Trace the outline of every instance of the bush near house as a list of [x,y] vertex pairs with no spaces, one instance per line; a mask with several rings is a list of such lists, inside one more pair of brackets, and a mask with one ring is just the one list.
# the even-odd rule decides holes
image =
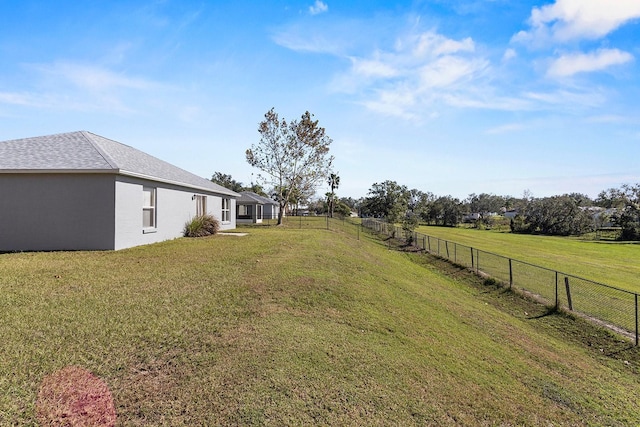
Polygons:
[[211,215],[202,215],[196,217],[189,221],[185,224],[184,235],[186,237],[204,237],[216,234],[220,228],[220,224],[218,220]]

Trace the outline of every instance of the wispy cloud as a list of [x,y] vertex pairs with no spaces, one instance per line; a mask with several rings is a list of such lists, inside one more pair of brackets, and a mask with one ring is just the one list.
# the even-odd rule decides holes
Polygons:
[[596,123],[608,123],[613,124],[638,122],[638,120],[628,117],[620,115],[608,114],[594,116],[586,118],[587,122]]
[[136,105],[140,105],[141,94],[161,91],[165,86],[147,79],[132,77],[123,72],[119,72],[97,65],[89,65],[62,61],[48,64],[33,64],[25,66],[26,71],[34,74],[31,85],[22,91],[6,92],[0,92],[0,104],[27,107],[67,110],[103,111],[121,114],[129,114],[135,112]]
[[537,104],[542,108],[561,109],[565,111],[580,109],[586,109],[600,106],[605,102],[607,98],[606,94],[600,88],[579,89],[577,88],[573,90],[561,89],[550,91],[529,91],[524,93],[523,97]]
[[502,61],[505,62],[507,62],[513,59],[517,58],[518,55],[516,50],[512,48],[507,48],[509,49],[506,49],[502,57]]
[[0,92],[0,104],[16,105],[21,106],[33,106],[38,105],[34,96],[24,93]]
[[90,65],[67,62],[55,62],[57,63],[33,66],[43,74],[55,80],[68,83],[79,88],[91,91],[99,91],[103,92],[121,88],[129,89],[146,90],[157,85],[149,80],[134,77],[130,77],[123,73],[116,72],[96,65]]
[[526,127],[520,123],[510,123],[488,129],[484,133],[491,135],[495,135],[509,133],[523,130]]
[[481,77],[489,67],[489,62],[475,53],[475,45],[471,37],[457,40],[446,37],[433,31],[429,31],[398,38],[391,50],[377,50],[366,56],[350,57],[352,67],[334,80],[334,89],[348,93],[360,93],[367,98],[360,101],[366,107],[380,113],[411,119],[431,116],[434,103],[447,101],[445,94],[449,91],[459,91],[458,96],[465,92],[464,86]]
[[566,77],[579,73],[599,71],[606,69],[612,66],[626,63],[633,60],[633,56],[626,52],[621,51],[617,49],[601,49],[590,53],[580,53],[563,55],[553,61],[547,71],[547,75],[553,77]]
[[530,30],[517,33],[513,40],[537,44],[544,44],[550,42],[565,42],[578,39],[597,39],[606,35],[632,20],[640,18],[640,2],[636,0],[618,0],[612,1],[590,0],[557,0],[552,4],[533,8],[529,20]]
[[328,11],[328,6],[327,4],[320,0],[316,0],[314,4],[313,5],[309,7],[309,12],[311,15],[315,15],[323,13]]
[[345,32],[343,28],[337,28],[333,27],[331,31],[321,31],[300,25],[296,25],[276,31],[272,36],[273,41],[277,44],[288,49],[299,52],[310,53],[319,53],[337,55],[341,56],[346,54],[348,49],[348,42],[335,35]]

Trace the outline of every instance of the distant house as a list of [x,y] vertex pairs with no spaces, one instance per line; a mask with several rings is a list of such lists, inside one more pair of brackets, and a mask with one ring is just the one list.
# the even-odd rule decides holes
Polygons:
[[476,221],[481,218],[481,214],[479,213],[469,213],[465,215],[464,215],[462,219],[464,223],[465,222],[468,223],[468,222],[472,222]]
[[515,218],[518,214],[519,213],[517,210],[513,209],[511,210],[506,210],[503,215],[504,215],[504,217],[511,219]]
[[263,219],[274,219],[278,217],[279,208],[279,204],[273,200],[259,195],[253,192],[241,192],[237,202],[237,212],[236,219],[237,223],[262,223]]
[[215,216],[221,223],[221,230],[236,228],[235,214],[237,193],[124,144],[84,131],[0,142],[0,251],[63,250],[116,250],[181,237],[186,222],[197,215],[206,213]]

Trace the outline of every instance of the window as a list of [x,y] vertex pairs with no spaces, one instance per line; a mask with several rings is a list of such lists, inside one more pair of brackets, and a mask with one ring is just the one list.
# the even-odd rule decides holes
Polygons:
[[196,204],[196,216],[202,216],[207,214],[207,210],[206,203],[207,199],[206,196],[201,195],[197,195],[195,196]]
[[237,218],[242,219],[251,219],[251,213],[252,215],[251,206],[249,205],[238,205],[237,208]]
[[263,206],[261,205],[256,205],[256,219],[261,220],[263,215]]
[[156,228],[156,189],[151,187],[143,187],[143,228]]
[[222,201],[222,219],[221,217],[222,222],[229,222],[230,220],[230,199],[226,198],[223,198]]

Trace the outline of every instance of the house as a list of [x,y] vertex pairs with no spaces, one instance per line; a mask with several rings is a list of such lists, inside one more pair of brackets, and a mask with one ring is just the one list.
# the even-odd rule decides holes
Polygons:
[[519,213],[518,210],[514,209],[510,209],[512,210],[505,210],[504,214],[503,214],[505,218],[512,219],[516,217]]
[[263,219],[276,219],[278,216],[279,208],[279,204],[275,201],[266,197],[261,196],[253,192],[247,192],[241,192],[240,196],[237,200],[237,213],[236,217],[237,223],[262,223]]
[[235,212],[237,193],[124,144],[84,131],[0,142],[0,251],[79,250],[115,250],[172,239],[182,235],[185,223],[196,215],[208,213],[220,220],[222,230],[236,228]]

